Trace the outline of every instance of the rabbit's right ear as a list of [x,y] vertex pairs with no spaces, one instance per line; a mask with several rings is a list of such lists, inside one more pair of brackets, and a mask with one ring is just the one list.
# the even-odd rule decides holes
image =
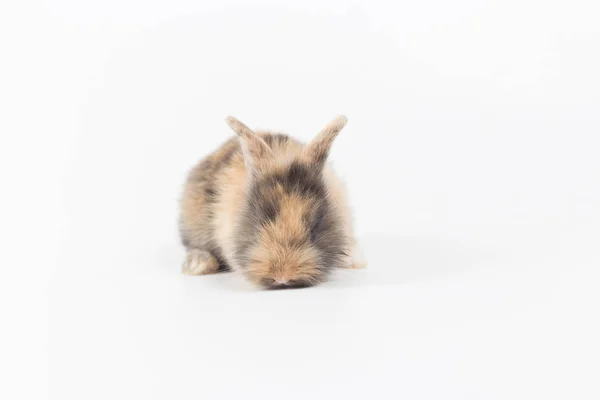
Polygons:
[[229,116],[225,120],[235,133],[239,136],[243,154],[246,165],[249,170],[254,170],[257,164],[259,164],[267,159],[272,155],[272,151],[265,141],[258,136],[244,124],[233,117]]
[[340,115],[325,126],[317,136],[310,142],[309,142],[304,151],[308,161],[317,168],[323,167],[327,159],[331,147],[334,140],[347,122],[347,117]]

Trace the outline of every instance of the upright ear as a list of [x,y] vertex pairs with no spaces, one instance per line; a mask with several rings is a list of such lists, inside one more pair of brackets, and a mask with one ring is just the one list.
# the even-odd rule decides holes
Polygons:
[[233,117],[229,116],[225,120],[235,133],[240,137],[240,141],[245,162],[249,170],[253,170],[255,166],[265,160],[272,155],[272,151],[265,141],[258,136],[244,124]]
[[324,165],[327,159],[332,143],[347,122],[347,118],[344,116],[339,116],[326,125],[323,129],[311,142],[309,142],[304,151],[305,156],[308,162],[312,163],[320,167]]

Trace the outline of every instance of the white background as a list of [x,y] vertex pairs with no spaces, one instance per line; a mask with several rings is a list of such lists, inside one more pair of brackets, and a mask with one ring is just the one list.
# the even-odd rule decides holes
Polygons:
[[[408,1],[259,1],[58,1],[11,1],[0,4],[1,260],[0,398],[127,399],[357,398],[466,399],[599,398],[598,281],[600,230],[600,7],[596,0]],[[234,274],[190,278],[179,274],[183,255],[176,229],[177,201],[186,170],[232,134],[222,119],[231,114],[255,128],[281,129],[306,141],[339,112],[350,118],[330,158],[349,186],[358,232],[370,264],[367,270],[341,273],[324,286],[298,291],[257,292]]]

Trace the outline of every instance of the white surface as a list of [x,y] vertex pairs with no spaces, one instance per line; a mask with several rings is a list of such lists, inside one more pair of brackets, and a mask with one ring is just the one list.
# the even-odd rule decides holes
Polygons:
[[[414,399],[599,398],[598,296],[600,225],[600,74],[599,6],[596,1],[388,2],[301,1],[285,7],[277,2],[145,2],[128,0],[96,2],[69,1],[3,3],[0,7],[0,77],[2,205],[2,264],[1,398],[34,398],[73,399],[408,398]],[[253,127],[279,129],[307,140],[337,113],[347,114],[349,120],[330,157],[349,185],[359,233],[370,265],[365,271],[346,271],[324,286],[304,290],[265,292],[251,290],[234,274],[192,278],[179,274],[183,255],[175,228],[177,200],[186,169],[232,134],[222,119],[231,114]]]
[[[51,388],[63,398],[207,398],[212,399],[267,398],[395,398],[402,396],[421,399],[596,398],[598,369],[597,283],[590,279],[600,257],[572,257],[582,247],[566,236],[535,241],[538,255],[481,247],[469,248],[460,243],[429,237],[370,237],[366,242],[372,266],[366,271],[346,271],[329,284],[306,290],[259,292],[249,290],[240,278],[228,273],[209,277],[189,277],[176,274],[178,256],[139,256],[137,260],[97,262],[82,258],[91,269],[70,261],[56,274],[51,292]],[[555,252],[546,249],[564,246]]]

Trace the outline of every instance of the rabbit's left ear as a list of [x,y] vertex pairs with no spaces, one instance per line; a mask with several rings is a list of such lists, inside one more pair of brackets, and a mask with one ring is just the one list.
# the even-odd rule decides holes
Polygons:
[[309,162],[316,166],[320,167],[324,165],[327,159],[332,143],[347,122],[347,118],[344,116],[338,116],[323,128],[323,130],[310,142],[309,142],[304,151],[304,154],[308,162]]
[[240,138],[242,150],[245,162],[250,171],[254,171],[257,165],[261,164],[272,156],[272,152],[268,144],[244,124],[235,118],[230,116],[226,120],[229,125],[232,129]]

